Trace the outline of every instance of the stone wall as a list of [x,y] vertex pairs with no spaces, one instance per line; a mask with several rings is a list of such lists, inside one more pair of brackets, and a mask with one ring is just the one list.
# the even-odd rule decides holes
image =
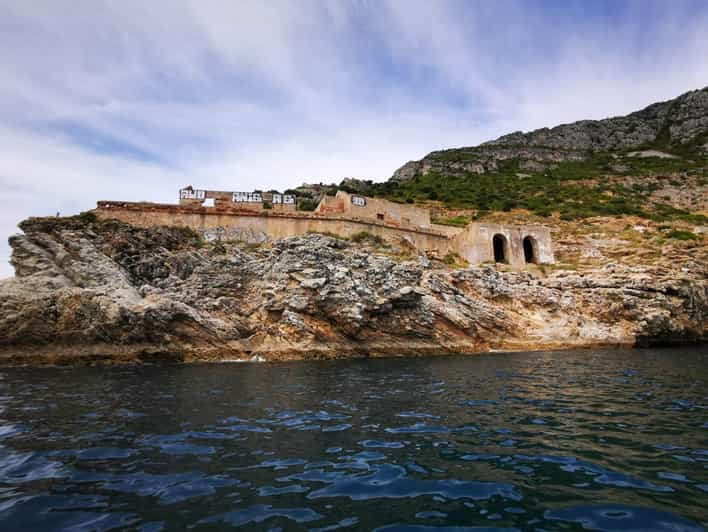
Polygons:
[[[310,232],[329,233],[348,238],[357,233],[366,232],[392,242],[405,241],[421,251],[432,252],[442,258],[449,253],[456,253],[472,264],[495,261],[493,240],[496,234],[503,242],[503,256],[500,260],[516,268],[524,268],[527,262],[542,263],[554,263],[549,229],[541,226],[517,226],[483,223],[471,223],[465,229],[437,225],[428,227],[398,226],[387,220],[357,218],[350,214],[334,210],[320,209],[316,212],[281,212],[265,210],[253,211],[230,204],[228,208],[124,202],[98,202],[95,214],[102,218],[114,218],[134,225],[146,227],[168,225],[188,227],[203,234],[206,238],[258,242],[300,235]],[[325,204],[334,205],[347,198],[330,197]],[[528,239],[529,261],[525,258],[524,239]]]
[[339,214],[344,216],[375,221],[383,221],[388,225],[406,227],[416,227],[427,228],[431,227],[430,210],[405,204],[401,204],[382,199],[350,194],[341,190],[334,196],[324,196],[315,212],[322,214]]
[[282,213],[267,211],[256,212],[229,210],[205,207],[180,206],[159,204],[101,201],[93,212],[101,218],[118,220],[142,227],[168,225],[188,227],[203,234],[208,238],[219,238],[257,242],[305,234],[309,232],[330,233],[347,238],[357,233],[367,232],[388,241],[397,242],[403,240],[420,250],[434,252],[442,256],[453,250],[453,242],[446,233],[430,229],[393,227],[377,221],[360,219],[346,219],[335,216],[300,212]]

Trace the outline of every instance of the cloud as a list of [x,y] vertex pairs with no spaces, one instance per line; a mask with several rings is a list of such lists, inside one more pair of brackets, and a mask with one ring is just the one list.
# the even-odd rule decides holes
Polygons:
[[[0,187],[0,235],[4,238],[16,231],[15,223],[30,215],[68,214],[91,208],[98,199],[174,201],[178,187],[188,184],[225,189],[286,188],[307,181],[335,181],[347,176],[384,180],[405,161],[419,158],[434,149],[475,144],[508,132],[625,113],[707,84],[708,8],[703,2],[448,2],[376,1],[328,2],[128,1],[19,2],[0,0]],[[0,244],[0,277],[10,275],[8,246]]]

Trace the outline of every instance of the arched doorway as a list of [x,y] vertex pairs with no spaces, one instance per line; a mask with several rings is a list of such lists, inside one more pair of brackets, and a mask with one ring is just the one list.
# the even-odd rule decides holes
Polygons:
[[538,256],[537,243],[535,239],[530,236],[526,236],[523,240],[523,246],[525,262],[528,263],[538,263]]
[[508,245],[506,237],[500,234],[495,234],[493,237],[493,241],[494,261],[498,263],[508,263]]

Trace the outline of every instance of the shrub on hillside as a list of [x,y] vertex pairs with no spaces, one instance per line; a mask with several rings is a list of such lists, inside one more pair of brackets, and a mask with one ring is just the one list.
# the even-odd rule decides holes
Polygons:
[[368,240],[373,243],[380,245],[384,245],[384,240],[380,236],[374,235],[366,231],[363,231],[356,233],[350,237],[350,240],[355,243],[360,243]]
[[667,233],[666,237],[684,241],[693,240],[698,240],[700,239],[699,235],[689,231],[677,230],[673,230]]
[[297,209],[301,211],[314,211],[317,207],[318,203],[311,199],[307,198],[300,198],[297,204]]

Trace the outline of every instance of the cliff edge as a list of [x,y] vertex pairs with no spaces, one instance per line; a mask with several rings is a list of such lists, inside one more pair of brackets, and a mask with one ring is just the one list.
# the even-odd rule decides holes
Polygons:
[[[564,234],[575,234],[576,242],[559,242],[560,267],[519,272],[492,265],[473,267],[445,264],[404,246],[385,244],[364,234],[353,240],[342,240],[318,233],[257,244],[207,242],[189,230],[176,227],[145,229],[109,220],[97,220],[91,214],[67,218],[34,218],[19,224],[24,233],[10,238],[17,277],[0,282],[0,363],[74,363],[100,361],[129,361],[270,360],[485,352],[492,350],[528,350],[705,340],[707,335],[708,291],[705,247],[688,241],[677,256],[681,260],[631,262],[632,252],[617,260],[586,261],[570,267],[562,261],[588,242],[596,242],[584,257],[598,257],[609,244],[590,232],[579,234],[564,226]],[[649,227],[640,234],[660,230]]]

